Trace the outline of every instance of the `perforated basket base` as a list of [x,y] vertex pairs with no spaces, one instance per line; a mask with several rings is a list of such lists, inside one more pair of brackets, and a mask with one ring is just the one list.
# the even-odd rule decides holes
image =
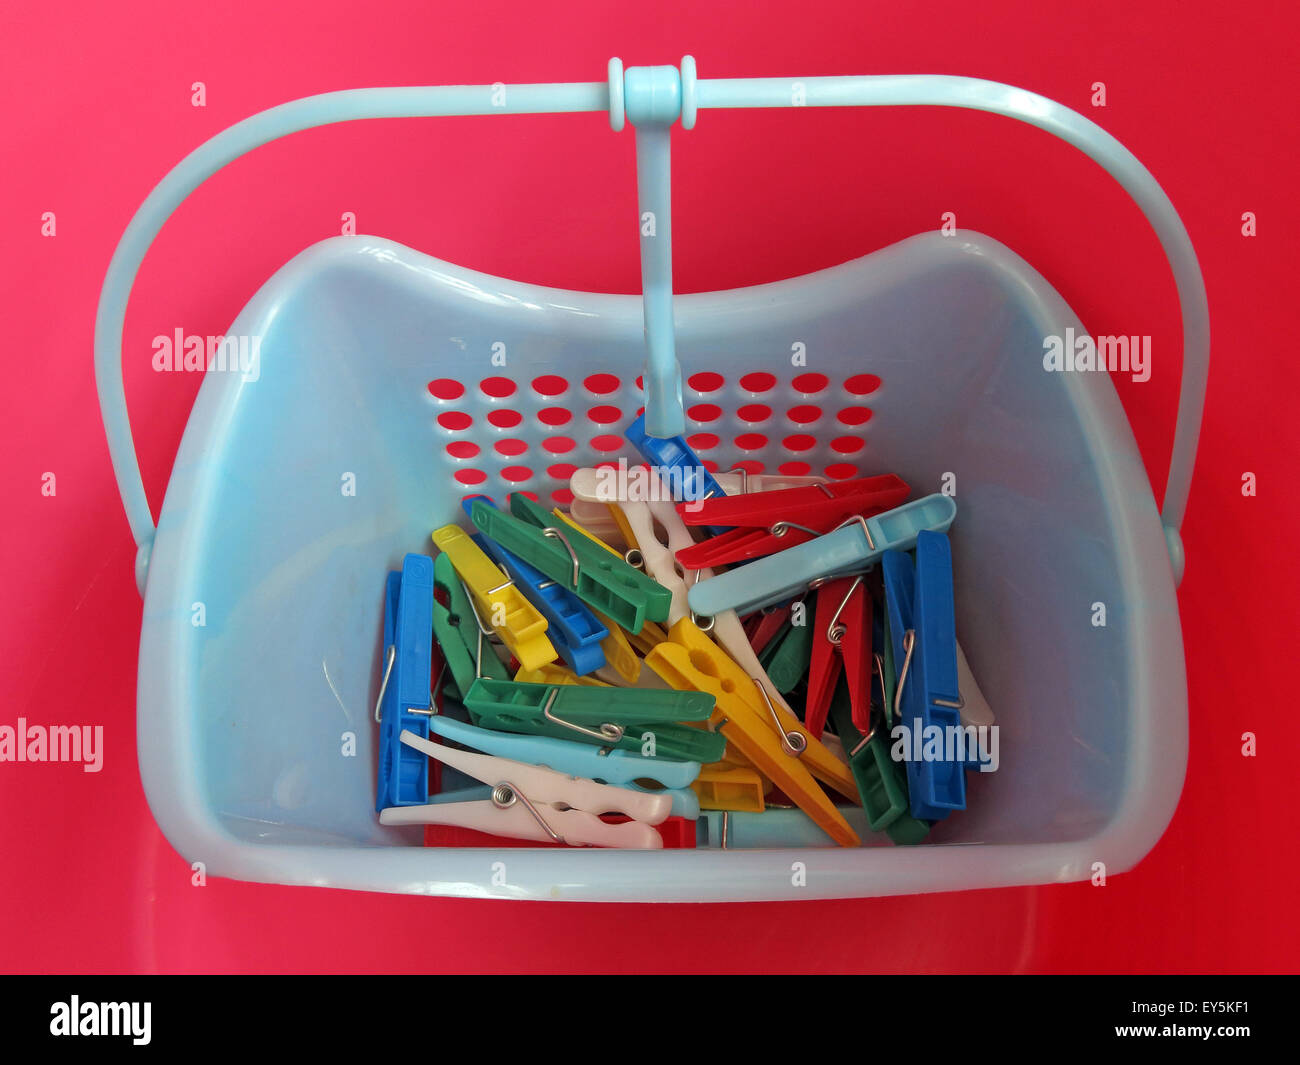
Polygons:
[[[937,826],[930,845],[896,849],[880,838],[859,849],[647,852],[511,850],[504,885],[493,881],[493,851],[420,848],[418,831],[383,829],[372,814],[383,575],[409,551],[428,551],[430,529],[457,518],[462,494],[523,489],[560,502],[570,467],[617,458],[619,430],[638,409],[643,326],[639,298],[555,291],[473,274],[375,237],[336,238],[306,250],[263,287],[229,331],[260,338],[259,377],[210,371],[185,432],[162,511],[146,596],[139,681],[140,767],[152,811],[175,848],[215,876],[401,892],[579,899],[714,900],[877,895],[1078,879],[1131,867],[1153,845],[1174,811],[1186,761],[1186,691],[1174,583],[1155,506],[1128,424],[1105,374],[1051,374],[1042,368],[1043,337],[1083,326],[1043,279],[996,241],[967,233],[922,235],[843,266],[770,286],[678,298],[677,321],[693,440],[710,463],[841,476],[897,471],[921,493],[955,485],[958,515],[953,531],[959,637],[1002,728],[998,773],[969,775],[969,808]],[[1106,603],[1106,626],[1093,625],[1097,602]],[[793,860],[806,863],[806,881],[790,874]]]

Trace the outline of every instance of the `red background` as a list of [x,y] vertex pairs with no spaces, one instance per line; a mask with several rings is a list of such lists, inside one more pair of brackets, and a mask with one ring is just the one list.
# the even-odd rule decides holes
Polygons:
[[[6,537],[0,723],[103,721],[107,764],[97,776],[70,765],[0,764],[0,969],[10,971],[690,970],[1121,971],[1295,970],[1300,946],[1292,801],[1298,733],[1289,672],[1297,626],[1292,467],[1296,455],[1293,249],[1296,220],[1295,18],[1290,4],[1092,2],[1068,11],[1037,3],[798,3],[715,11],[696,1],[641,5],[407,2],[185,5],[139,0],[123,5],[47,3],[0,15],[4,244],[0,275],[8,334],[2,439]],[[91,341],[98,289],[117,238],[149,188],[184,154],[233,121],[290,98],[338,88],[378,85],[603,80],[606,61],[673,63],[693,53],[703,77],[919,72],[963,74],[1014,83],[1079,109],[1119,137],[1156,175],[1180,211],[1200,256],[1211,300],[1214,353],[1196,480],[1184,533],[1189,567],[1180,595],[1190,692],[1191,745],[1186,787],[1169,831],[1139,868],[1108,883],[811,904],[636,907],[436,900],[211,881],[200,889],[152,822],[135,767],[135,676],[141,607],[132,579],[133,548],[112,480],[93,387]],[[943,212],[1006,243],[1047,275],[1095,333],[1154,335],[1155,375],[1145,386],[1116,381],[1158,492],[1163,490],[1176,393],[1177,314],[1171,277],[1139,212],[1097,168],[1044,133],[965,111],[811,111],[702,113],[696,131],[675,133],[675,255],[679,290],[729,287],[800,275],[938,226]],[[218,335],[276,267],[356,213],[359,227],[468,267],[543,284],[631,292],[638,289],[632,136],[591,115],[362,123],[303,133],[260,149],[202,187],[167,226],[145,265],[126,322],[126,383],[147,487],[156,511],[199,378],[149,372],[150,338],[168,331]],[[40,236],[41,212],[57,212],[57,237]],[[1242,211],[1258,214],[1259,236],[1241,236]],[[1242,472],[1258,474],[1258,497],[1242,498]],[[207,107],[191,107],[191,83],[207,83]],[[1258,734],[1258,758],[1240,754],[1245,730]],[[43,472],[57,472],[58,496],[40,495]],[[1089,105],[1093,82],[1106,82],[1107,107]]]

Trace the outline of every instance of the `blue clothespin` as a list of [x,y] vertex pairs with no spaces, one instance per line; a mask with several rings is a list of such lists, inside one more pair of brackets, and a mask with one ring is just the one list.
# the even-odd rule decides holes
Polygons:
[[433,559],[413,552],[405,557],[401,571],[392,571],[387,576],[384,619],[384,655],[376,716],[380,723],[376,810],[396,806],[425,804],[428,800],[428,758],[399,741],[404,728],[427,740],[432,709],[431,686],[433,587]]
[[[609,636],[608,629],[576,595],[482,533],[470,537],[476,544],[507,570],[508,575],[545,618],[548,624],[547,635],[559,654],[576,674],[583,675],[593,672],[606,664],[605,654],[599,643]],[[462,507],[468,516],[475,500],[497,509],[494,501],[485,496],[472,496],[462,500]]]
[[730,608],[741,614],[784,601],[804,592],[814,581],[867,571],[886,551],[912,549],[921,530],[947,531],[955,517],[957,507],[951,496],[932,494],[869,518],[852,518],[841,528],[693,585],[688,592],[688,604],[694,613],[711,617]]
[[[725,497],[726,493],[696,455],[682,436],[659,438],[648,435],[645,426],[645,415],[641,414],[625,429],[624,436],[651,466],[659,468],[661,476],[674,490],[674,500],[692,502],[708,498]],[[713,536],[728,531],[729,527],[708,527]]]
[[[896,695],[902,725],[908,728],[907,774],[912,817],[933,821],[946,817],[951,810],[965,810],[965,758],[948,758],[950,739],[959,735],[949,729],[960,729],[960,694],[958,690],[951,550],[946,534],[922,530],[916,537],[916,565],[905,551],[887,551],[881,562],[894,658],[898,674]],[[943,759],[927,760],[922,756],[933,726],[941,730]]]

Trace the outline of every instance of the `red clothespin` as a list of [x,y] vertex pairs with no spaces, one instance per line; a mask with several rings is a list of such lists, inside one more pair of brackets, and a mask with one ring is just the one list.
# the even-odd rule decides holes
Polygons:
[[789,617],[790,611],[790,604],[783,604],[767,612],[761,611],[757,613],[758,621],[752,633],[748,633],[751,645],[756,653],[761,653],[764,649],[780,631]]
[[858,515],[871,517],[902,504],[911,492],[908,484],[894,474],[772,491],[756,492],[678,504],[678,510],[687,525],[728,526],[730,530],[677,552],[677,562],[689,569],[707,568],[744,561],[786,549],[833,530],[839,524]]
[[860,720],[867,724],[861,731],[869,731],[872,650],[870,601],[862,576],[838,578],[827,582],[818,588],[804,725],[817,738],[822,734],[835,687],[842,669],[846,673],[855,724]]
[[858,576],[847,594],[838,617],[833,616],[827,636],[840,652],[850,695],[853,722],[865,736],[871,728],[871,686],[873,655],[872,626],[872,601],[863,577]]

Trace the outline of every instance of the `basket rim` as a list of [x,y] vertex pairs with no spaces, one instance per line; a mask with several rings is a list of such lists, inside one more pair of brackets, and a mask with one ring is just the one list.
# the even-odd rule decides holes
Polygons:
[[[442,848],[432,855],[425,848],[251,843],[232,834],[207,802],[199,768],[189,694],[197,689],[193,629],[164,621],[185,601],[186,582],[195,564],[210,488],[204,485],[206,445],[229,424],[239,400],[238,375],[206,374],[186,427],[162,509],[145,596],[138,684],[138,758],[149,806],[168,840],[181,855],[206,862],[209,874],[258,881],[425,894],[604,901],[730,901],[852,897],[1089,879],[1093,860],[1116,872],[1131,868],[1153,847],[1174,813],[1186,764],[1186,677],[1129,677],[1134,697],[1155,710],[1145,720],[1131,722],[1129,778],[1124,799],[1109,822],[1090,838],[1060,842],[963,845],[957,863],[950,858],[954,845],[796,852],[818,871],[808,887],[786,888],[795,851],[676,851],[648,854],[515,849],[510,856],[512,885],[498,888],[485,883],[485,851]],[[822,271],[756,286],[675,296],[682,342],[715,334],[755,307],[804,308],[809,317],[820,312],[814,299],[831,275],[898,281],[974,256],[1045,320],[1082,326],[1061,297],[1023,259],[995,240],[967,230],[950,237],[925,233]],[[274,316],[298,287],[335,268],[385,268],[398,284],[475,286],[506,296],[505,313],[525,313],[524,303],[544,299],[602,312],[589,328],[626,328],[641,321],[640,295],[577,292],[512,281],[457,267],[380,237],[333,237],[308,247],[273,275],[238,316],[229,333],[255,332],[254,323]],[[1173,574],[1138,566],[1135,543],[1163,535],[1149,485],[1125,464],[1101,463],[1119,508],[1112,516],[1123,579],[1151,619],[1177,613]],[[1104,457],[1115,433],[1131,433],[1108,375],[1062,375],[1095,453]],[[1136,637],[1182,655],[1179,626],[1134,623]],[[1158,743],[1181,767],[1156,786],[1141,779],[1139,771]]]

